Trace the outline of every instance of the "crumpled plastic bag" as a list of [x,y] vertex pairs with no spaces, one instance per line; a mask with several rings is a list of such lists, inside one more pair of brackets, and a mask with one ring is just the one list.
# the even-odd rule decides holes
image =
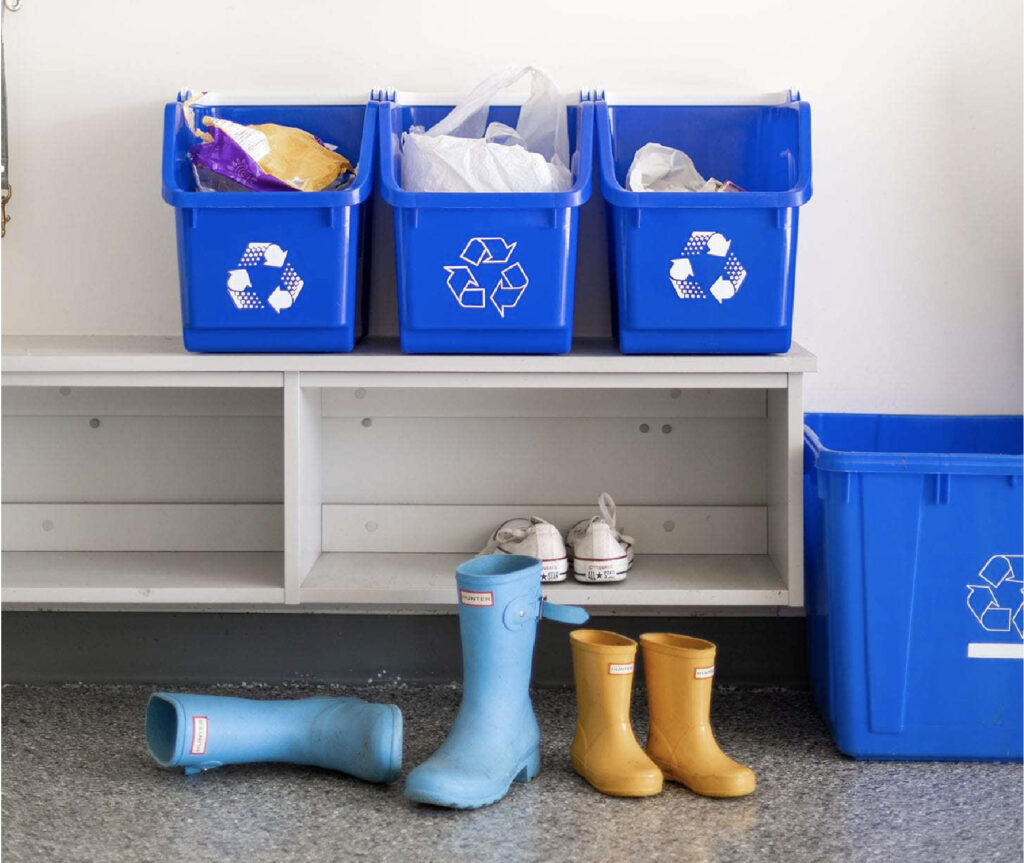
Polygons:
[[712,177],[706,180],[696,169],[692,160],[685,152],[656,143],[647,143],[636,152],[627,174],[627,186],[630,191],[693,192],[743,191],[730,181],[722,182]]
[[[425,192],[563,192],[571,188],[573,180],[570,165],[566,106],[553,81],[542,71],[530,66],[504,71],[491,76],[481,83],[443,119],[428,130],[415,126],[402,136],[402,188],[408,191]],[[521,108],[515,129],[498,122],[486,123],[491,100],[498,93],[528,74],[532,76],[530,96]]]
[[317,191],[340,188],[354,171],[348,160],[308,131],[276,124],[243,125],[225,119],[208,116],[202,119],[202,129],[196,129],[193,105],[202,98],[202,94],[186,101],[182,109],[188,129],[201,141],[189,150],[198,189],[202,191]]

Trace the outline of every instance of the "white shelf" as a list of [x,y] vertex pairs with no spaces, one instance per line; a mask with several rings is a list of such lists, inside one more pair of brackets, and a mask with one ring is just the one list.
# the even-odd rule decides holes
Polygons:
[[[611,340],[577,340],[572,353],[563,356],[501,355],[402,355],[395,340],[369,338],[347,354],[194,354],[186,352],[179,338],[160,337],[5,336],[3,340],[2,370],[5,385],[58,385],[66,383],[111,386],[283,386],[283,373],[299,372],[309,376],[304,384],[319,386],[360,385],[474,387],[539,387],[748,386],[784,388],[786,374],[815,371],[816,358],[795,343],[787,354],[759,356],[726,355],[676,356],[622,355]],[[775,378],[752,382],[750,376]]]
[[454,610],[454,571],[504,517],[539,507],[566,524],[593,511],[596,494],[607,489],[623,504],[623,524],[644,541],[634,571],[622,585],[549,585],[548,596],[605,614],[699,608],[764,609],[802,606],[802,374],[816,369],[816,358],[798,345],[782,356],[626,356],[609,340],[580,340],[566,356],[403,355],[394,340],[367,340],[349,354],[190,354],[176,337],[4,337],[1,380],[13,397],[5,408],[4,487],[7,509],[2,600],[21,607],[106,606],[411,611]]
[[[768,555],[638,555],[631,573],[623,583],[590,585],[571,581],[544,585],[544,593],[554,602],[585,605],[589,610],[604,611],[628,606],[650,607],[671,606],[778,606],[788,604],[787,588]],[[301,603],[406,608],[421,606],[450,609],[455,607],[455,567],[467,559],[467,554],[433,553],[323,553],[299,589]]]
[[5,603],[53,605],[76,604],[105,605],[128,604],[281,604],[284,598],[282,582],[282,554],[273,552],[5,552],[2,556],[3,597]]

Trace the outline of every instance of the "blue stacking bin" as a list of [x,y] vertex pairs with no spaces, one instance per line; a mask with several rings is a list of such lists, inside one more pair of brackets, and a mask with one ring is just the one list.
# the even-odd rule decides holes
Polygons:
[[[401,346],[406,353],[556,354],[571,350],[579,208],[590,196],[592,184],[593,104],[585,103],[567,106],[574,185],[565,193],[425,193],[404,191],[401,184],[401,134],[414,125],[430,128],[452,110],[453,105],[420,104],[399,94],[396,101],[380,104],[381,190],[383,198],[394,207],[395,243]],[[517,105],[494,105],[487,119],[515,126],[520,109]]]
[[841,414],[807,414],[805,430],[805,485],[806,601],[811,679],[815,697],[841,752],[861,759],[934,759],[1021,760],[1024,735],[1022,677],[1024,661],[1024,456],[1022,417],[889,416]]
[[175,208],[184,341],[187,350],[209,352],[349,352],[364,329],[363,298],[357,297],[366,265],[363,249],[368,246],[369,207],[376,157],[376,101],[344,105],[196,105],[197,128],[203,116],[212,115],[243,124],[274,123],[301,128],[334,145],[358,169],[353,183],[343,190],[316,192],[283,191],[197,192],[187,151],[198,142],[185,124],[181,100],[165,106],[162,197]]
[[[799,208],[811,194],[810,108],[792,92],[778,104],[738,105],[667,105],[637,104],[607,96],[597,102],[595,115],[601,189],[607,205],[617,304],[617,325],[620,348],[624,353],[777,353],[790,348]],[[673,192],[631,192],[626,188],[627,173],[637,150],[651,142],[685,151],[705,177],[731,181],[746,191],[707,193]]]

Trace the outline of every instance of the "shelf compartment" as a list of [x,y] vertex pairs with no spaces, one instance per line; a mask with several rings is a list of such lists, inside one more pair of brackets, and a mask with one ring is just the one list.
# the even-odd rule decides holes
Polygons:
[[70,605],[169,604],[175,605],[210,604],[281,604],[284,599],[282,580],[283,556],[281,552],[167,552],[5,551],[2,555],[4,604]]
[[[572,580],[544,586],[544,592],[552,601],[579,604],[594,612],[620,611],[626,607],[749,606],[780,606],[788,604],[788,592],[784,581],[767,554],[638,554],[632,571],[623,583],[597,585],[580,584]],[[432,609],[453,610],[456,606],[455,567],[468,558],[464,553],[367,553],[339,552],[322,554],[300,588],[300,603],[351,606],[373,606],[387,611]]]

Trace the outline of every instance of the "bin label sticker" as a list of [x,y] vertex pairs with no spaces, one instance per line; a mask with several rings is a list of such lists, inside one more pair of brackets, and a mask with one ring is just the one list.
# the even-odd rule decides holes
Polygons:
[[287,258],[288,252],[275,243],[267,242],[250,242],[242,254],[236,268],[228,271],[227,286],[229,296],[238,310],[265,309],[268,305],[277,314],[293,306],[303,287],[303,281]]
[[747,272],[737,256],[731,250],[732,242],[720,233],[711,231],[693,231],[679,256],[670,260],[669,278],[678,298],[682,300],[706,300],[709,294],[720,304],[736,296],[747,276]]
[[509,310],[517,306],[529,282],[529,278],[520,263],[510,261],[518,243],[498,237],[474,237],[468,241],[459,257],[466,263],[442,267],[447,274],[446,285],[461,308],[478,310],[493,308],[503,319]]
[[[1024,555],[992,555],[981,569],[976,580],[967,584],[967,607],[983,630],[993,633],[1015,633],[1024,640]],[[1024,658],[1024,644],[999,642],[980,642],[968,644],[968,656],[972,658]]]

